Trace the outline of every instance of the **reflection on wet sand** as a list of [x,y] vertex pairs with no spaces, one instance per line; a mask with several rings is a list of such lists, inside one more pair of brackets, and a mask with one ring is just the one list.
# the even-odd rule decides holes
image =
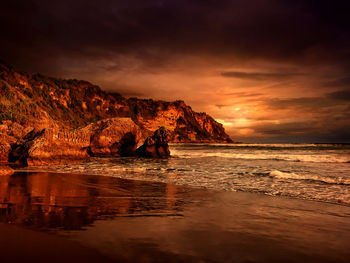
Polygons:
[[[104,176],[97,176],[45,173],[15,173],[13,176],[0,176],[0,223],[0,241],[7,246],[0,246],[0,255],[11,262],[40,262],[36,258],[41,255],[42,262],[46,262],[47,257],[54,258],[58,262],[71,262],[52,255],[57,252],[53,247],[58,243],[65,252],[58,255],[73,255],[82,262],[171,262],[338,262],[350,262],[350,207],[339,205],[246,193],[211,191],[167,184],[127,180]],[[9,223],[20,226],[15,230]],[[17,249],[23,253],[16,255]],[[20,241],[15,238],[21,236]]]
[[67,183],[67,176],[49,173],[34,173],[24,174],[18,173],[13,176],[0,176],[0,221],[42,228],[60,228],[68,230],[77,230],[89,225],[96,220],[119,216],[180,216],[181,208],[176,200],[177,186],[163,184],[153,188],[151,192],[145,189],[153,186],[150,184],[145,184],[139,181],[130,181],[110,177],[94,176],[70,175]]

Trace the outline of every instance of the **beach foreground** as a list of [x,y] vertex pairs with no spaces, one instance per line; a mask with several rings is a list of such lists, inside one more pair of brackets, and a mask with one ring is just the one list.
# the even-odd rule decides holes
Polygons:
[[350,258],[350,206],[342,205],[249,193],[207,190],[154,182],[136,181],[103,176],[27,172],[17,172],[13,176],[0,176],[0,250],[2,262],[145,262],[348,262]]

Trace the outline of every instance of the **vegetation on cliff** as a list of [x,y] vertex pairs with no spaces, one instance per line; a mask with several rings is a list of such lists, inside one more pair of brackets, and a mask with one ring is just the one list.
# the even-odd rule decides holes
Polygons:
[[109,93],[102,90],[97,86],[85,81],[73,79],[66,80],[49,77],[37,74],[20,73],[4,63],[0,63],[0,127],[0,133],[4,134],[15,125],[21,125],[24,131],[29,131],[33,128],[61,127],[67,129],[75,129],[103,119],[119,117],[129,117],[140,127],[146,137],[163,125],[169,132],[171,142],[230,142],[231,140],[224,130],[223,126],[205,113],[196,113],[182,101],[168,102],[156,100],[146,100],[134,98],[127,99],[116,93]]

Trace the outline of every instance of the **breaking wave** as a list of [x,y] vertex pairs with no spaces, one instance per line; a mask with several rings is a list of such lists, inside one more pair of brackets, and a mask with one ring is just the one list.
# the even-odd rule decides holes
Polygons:
[[129,157],[111,158],[93,158],[88,162],[75,165],[64,165],[45,167],[32,167],[26,169],[66,173],[95,174],[136,180],[153,181],[197,187],[202,187],[219,190],[255,192],[271,195],[282,196],[350,205],[350,149],[347,145],[343,147],[323,146],[321,151],[319,146],[306,145],[284,146],[278,144],[279,150],[273,149],[274,145],[239,146],[223,145],[172,145],[170,149],[173,157],[168,159],[159,159],[159,160]]
[[339,155],[339,156],[332,154],[328,154],[318,155],[316,154],[312,155],[302,154],[298,155],[294,154],[285,155],[281,154],[277,155],[273,154],[261,153],[255,153],[257,154],[252,153],[246,154],[242,153],[220,152],[206,152],[194,151],[190,153],[188,151],[175,150],[171,152],[173,157],[186,158],[216,157],[229,158],[236,159],[259,160],[271,160],[280,161],[303,162],[326,163],[350,163],[350,155]]
[[274,170],[269,173],[269,177],[281,179],[303,180],[318,182],[329,184],[350,185],[350,179],[343,178],[341,177],[337,177],[337,178],[313,175],[304,175],[288,172],[283,172],[278,170]]

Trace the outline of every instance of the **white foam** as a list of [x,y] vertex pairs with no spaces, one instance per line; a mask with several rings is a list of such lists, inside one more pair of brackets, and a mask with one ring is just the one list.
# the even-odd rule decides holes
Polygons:
[[240,153],[236,151],[218,151],[188,150],[172,149],[171,153],[173,157],[188,158],[214,157],[230,158],[235,159],[260,160],[279,160],[284,161],[303,162],[326,163],[350,163],[350,154],[343,153],[343,154],[326,153],[320,154],[294,154],[289,152],[287,153],[281,153],[277,154],[265,151],[254,151],[247,153]]
[[333,178],[335,177],[328,177],[313,175],[307,174],[303,175],[290,172],[283,172],[278,170],[274,170],[269,173],[269,176],[280,179],[284,179],[303,180],[310,180],[317,181],[325,183],[334,184],[341,184],[350,185],[350,179],[343,178],[341,177]]
[[286,156],[286,160],[291,161],[311,162],[321,163],[346,163],[350,162],[350,156],[348,155],[342,155],[326,154],[320,155],[322,154],[316,155],[308,155],[304,154],[306,155],[296,155]]
[[185,143],[171,143],[168,145],[173,146],[194,146],[192,145],[199,146],[219,146],[226,147],[230,146],[237,147],[291,147],[295,148],[302,147],[326,147],[333,146],[333,144],[310,144],[312,143],[306,144],[293,144],[289,143],[281,144],[283,143],[277,144],[279,143],[273,144],[268,144],[248,143],[207,143],[209,144],[201,143],[189,143],[191,144]]

